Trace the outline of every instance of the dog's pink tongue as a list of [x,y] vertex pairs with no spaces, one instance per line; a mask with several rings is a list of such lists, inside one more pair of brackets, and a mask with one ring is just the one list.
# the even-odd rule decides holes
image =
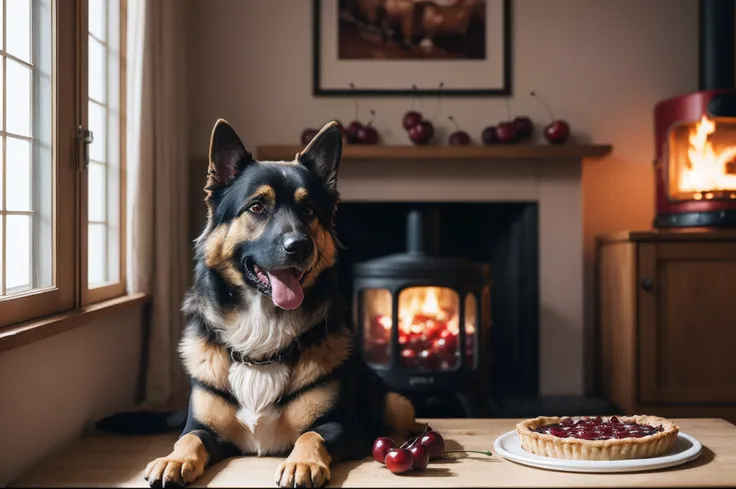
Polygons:
[[301,304],[304,298],[303,290],[299,282],[299,275],[292,269],[281,270],[268,272],[272,293],[272,299],[275,305],[283,309],[290,310],[298,308]]

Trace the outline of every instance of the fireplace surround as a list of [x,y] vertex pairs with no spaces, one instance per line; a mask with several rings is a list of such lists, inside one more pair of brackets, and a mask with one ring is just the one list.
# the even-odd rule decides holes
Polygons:
[[[409,205],[437,203],[518,206],[525,217],[513,225],[522,228],[532,221],[536,230],[533,242],[537,249],[536,276],[538,293],[533,304],[515,309],[538,314],[538,337],[525,339],[524,347],[506,354],[518,363],[497,365],[503,374],[498,376],[501,381],[515,384],[512,374],[517,365],[527,365],[537,383],[525,398],[532,399],[572,398],[584,396],[586,379],[594,379],[592,335],[584,325],[584,311],[582,191],[582,164],[610,154],[610,145],[568,145],[553,146],[530,144],[516,146],[476,147],[345,146],[343,150],[338,187],[341,197],[336,220],[350,219],[350,206],[371,205]],[[299,145],[260,145],[257,153],[260,160],[290,160],[300,149]],[[405,248],[405,237],[400,237],[394,247],[387,246],[396,235],[377,226],[373,230],[382,239],[373,239],[375,256],[392,253]],[[405,228],[405,213],[385,214],[398,233]],[[492,301],[500,300],[505,289],[497,287],[498,267],[492,262],[493,290]],[[456,255],[452,233],[442,231],[443,249],[449,255]],[[498,249],[509,253],[528,245],[508,242]],[[352,277],[340,276],[341,287],[351,288]],[[461,226],[453,219],[443,221],[443,226]],[[341,253],[338,263],[344,263],[348,255]],[[523,267],[527,262],[515,261]],[[365,255],[360,261],[371,258]]]

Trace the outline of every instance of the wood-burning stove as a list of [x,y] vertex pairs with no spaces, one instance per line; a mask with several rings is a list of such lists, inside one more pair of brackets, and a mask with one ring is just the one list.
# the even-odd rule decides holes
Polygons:
[[656,216],[653,226],[660,228],[703,226],[711,227],[736,226],[736,88],[734,84],[734,0],[700,0],[700,58],[699,91],[658,102],[654,109],[656,156],[655,162],[656,180]]
[[444,403],[451,397],[458,401],[465,415],[475,417],[483,414],[488,403],[487,394],[490,387],[488,345],[491,324],[490,301],[490,266],[461,258],[438,256],[439,213],[434,210],[423,212],[412,210],[407,216],[407,251],[354,264],[353,271],[355,321],[361,340],[359,347],[364,359],[384,380],[391,389],[407,395],[416,402]]

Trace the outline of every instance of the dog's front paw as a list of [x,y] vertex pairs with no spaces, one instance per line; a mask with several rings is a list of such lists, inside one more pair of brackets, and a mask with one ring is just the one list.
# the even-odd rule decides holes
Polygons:
[[183,460],[170,457],[161,457],[149,463],[144,472],[144,477],[152,488],[158,488],[162,487],[166,488],[175,487],[182,488],[192,483],[202,475],[204,467],[199,464],[195,461]]
[[287,461],[280,464],[276,473],[276,482],[279,487],[286,487],[290,488],[297,487],[322,487],[329,482],[330,476],[330,469],[325,465],[318,462],[293,462]]

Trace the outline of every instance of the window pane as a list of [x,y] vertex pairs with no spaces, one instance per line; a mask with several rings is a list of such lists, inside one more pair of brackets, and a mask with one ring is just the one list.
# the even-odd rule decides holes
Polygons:
[[0,46],[4,51],[5,47],[3,43],[4,36],[3,35],[3,25],[4,27],[3,16],[4,14],[3,9],[0,9]]
[[89,32],[100,40],[105,41],[106,39],[106,11],[105,0],[88,0],[89,22]]
[[121,154],[122,137],[121,132],[121,84],[120,0],[89,0],[88,125],[95,137],[90,149],[90,164],[88,174],[88,218],[89,222],[88,249],[88,286],[92,287],[116,283],[120,280],[120,248],[121,226],[120,218],[121,178],[122,167]]
[[106,179],[106,169],[104,165],[92,161],[89,166],[88,189],[88,219],[91,221],[106,221],[106,188],[107,184]]
[[6,215],[7,224],[6,231],[7,236],[6,243],[6,254],[7,266],[6,270],[7,284],[7,294],[22,292],[31,288],[31,235],[30,216],[22,215]]
[[[0,250],[1,252],[4,246],[4,215],[0,213]],[[0,272],[0,290],[4,290],[3,284],[4,280],[4,274]],[[4,254],[0,253],[0,270],[4,270],[3,263],[3,255]]]
[[5,25],[5,45],[8,56],[0,56],[0,113],[5,115],[5,134],[0,135],[0,258],[0,295],[9,295],[53,285],[54,273],[54,172],[53,135],[52,10],[48,0],[4,0],[5,23],[2,19],[3,8],[0,8],[0,26]]
[[91,100],[88,105],[88,121],[90,130],[93,132],[94,140],[90,146],[89,155],[92,160],[105,163],[107,161],[106,150],[106,135],[107,131],[106,124],[106,111],[105,107]]
[[[4,173],[3,168],[5,164],[4,159],[5,154],[2,147],[4,143],[5,138],[0,138],[0,200],[0,212],[4,211],[4,197],[3,199],[4,191]],[[2,240],[0,240],[0,252],[2,249]],[[0,273],[0,281],[2,278],[2,273]],[[1,266],[0,270],[2,270]]]
[[105,46],[89,35],[89,56],[88,85],[89,97],[96,101],[106,103],[106,50]]
[[[4,90],[5,86],[5,77],[3,76],[4,66],[4,61],[5,57],[0,57],[0,115],[2,115],[3,105],[3,98],[1,95]],[[0,40],[2,35],[1,33],[2,29],[2,9],[0,9]],[[4,129],[4,122],[2,117],[0,116],[0,126],[0,130]]]
[[5,0],[5,4],[7,19],[7,23],[6,27],[7,31],[7,52],[12,55],[21,59],[31,64],[31,37],[32,33],[35,29],[31,29],[31,0]]
[[[31,137],[31,130],[32,110],[31,112],[32,74],[31,69],[11,59],[7,59],[6,62],[7,80],[6,78],[7,92],[6,96],[7,110],[6,116],[7,122],[7,130],[11,133]],[[48,111],[52,108],[45,108]]]
[[90,287],[102,284],[106,282],[106,226],[102,224],[89,223],[88,228],[88,283]]
[[6,204],[7,210],[16,211],[31,211],[31,146],[30,142],[10,137],[6,140],[7,149],[6,158],[7,164],[6,171],[7,189]]

